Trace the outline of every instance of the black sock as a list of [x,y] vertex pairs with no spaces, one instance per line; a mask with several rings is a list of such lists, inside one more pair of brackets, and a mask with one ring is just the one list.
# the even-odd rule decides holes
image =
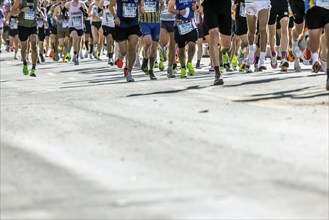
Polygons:
[[109,53],[109,58],[113,58],[113,53]]
[[32,69],[36,69],[36,64],[32,64]]
[[6,45],[9,46],[10,41],[8,40],[6,40]]
[[173,69],[176,69],[177,67],[177,63],[174,63],[173,65]]
[[187,66],[182,66],[181,69],[185,69],[186,67]]
[[27,65],[27,61],[23,61],[23,65]]
[[90,53],[93,53],[93,46],[94,48],[93,44],[91,44],[90,49]]
[[52,45],[52,48],[55,52],[55,44],[54,43],[50,44]]
[[329,77],[329,67],[327,70],[327,77]]
[[74,55],[77,55],[77,53],[78,52],[74,51]]
[[85,41],[85,46],[87,51],[88,51],[89,43],[89,41]]

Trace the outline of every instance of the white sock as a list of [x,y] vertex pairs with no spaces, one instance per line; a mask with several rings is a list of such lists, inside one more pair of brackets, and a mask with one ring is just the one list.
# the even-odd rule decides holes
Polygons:
[[319,56],[319,54],[317,53],[312,53],[312,66],[317,60],[318,62]]
[[265,64],[265,60],[266,52],[260,52],[260,56],[259,61],[260,65],[261,65]]

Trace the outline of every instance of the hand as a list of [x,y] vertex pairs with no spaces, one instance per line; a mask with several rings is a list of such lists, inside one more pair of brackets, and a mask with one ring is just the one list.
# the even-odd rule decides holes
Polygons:
[[21,12],[25,13],[29,11],[29,7],[25,7],[21,9]]
[[180,10],[179,13],[181,16],[185,15],[186,11],[187,10]]
[[237,6],[237,4],[232,4],[232,11],[236,10]]
[[143,6],[140,7],[140,11],[143,15],[145,12],[145,10]]
[[197,6],[195,4],[192,6],[192,10],[195,12],[197,10]]
[[60,25],[62,25],[62,20],[57,20],[57,23]]
[[120,26],[120,20],[118,16],[116,16],[116,18],[114,20],[115,25]]

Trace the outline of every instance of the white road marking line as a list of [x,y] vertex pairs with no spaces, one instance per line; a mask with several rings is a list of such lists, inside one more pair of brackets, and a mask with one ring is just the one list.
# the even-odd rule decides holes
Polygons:
[[67,79],[74,81],[78,79],[74,77],[68,77]]

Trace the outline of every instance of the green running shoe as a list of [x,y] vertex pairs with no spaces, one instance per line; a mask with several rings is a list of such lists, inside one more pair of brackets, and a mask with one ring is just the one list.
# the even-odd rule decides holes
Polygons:
[[193,65],[191,62],[189,62],[187,63],[188,73],[189,76],[194,76],[195,72]]
[[30,72],[30,76],[32,77],[36,77],[36,70],[32,68]]
[[23,73],[24,75],[28,75],[29,74],[28,65],[23,65]]
[[233,68],[237,68],[238,66],[238,56],[234,55],[233,59],[232,60],[232,64]]
[[66,60],[70,61],[71,59],[71,54],[69,53],[67,53],[65,59],[66,57]]
[[186,78],[187,77],[186,68],[181,68],[181,71],[180,78]]
[[162,71],[165,69],[164,62],[161,60],[159,64],[159,68],[161,72]]
[[159,65],[157,61],[155,61],[154,68],[159,68]]
[[223,63],[225,64],[229,64],[229,58],[228,53],[223,53],[222,57],[223,59]]

